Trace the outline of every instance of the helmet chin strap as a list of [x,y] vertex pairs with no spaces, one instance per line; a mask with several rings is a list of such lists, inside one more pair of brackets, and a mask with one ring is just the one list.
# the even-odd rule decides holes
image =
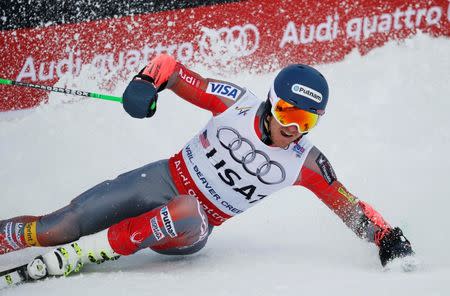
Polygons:
[[266,117],[262,119],[262,142],[269,146],[273,144],[273,143],[270,132],[270,115],[268,114],[264,116]]
[[260,123],[260,129],[262,132],[262,137],[261,139],[263,143],[269,146],[273,144],[272,138],[271,140],[270,130],[271,104],[269,99],[268,99],[261,105],[262,111]]

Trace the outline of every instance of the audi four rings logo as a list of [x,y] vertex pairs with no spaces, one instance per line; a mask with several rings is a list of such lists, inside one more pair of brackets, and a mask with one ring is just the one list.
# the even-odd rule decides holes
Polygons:
[[242,57],[247,56],[256,51],[259,46],[260,35],[256,26],[252,24],[246,24],[243,26],[224,27],[219,29],[212,29],[205,27],[202,28],[203,33],[199,43],[201,55],[205,58],[213,58],[220,59],[234,57]]
[[[270,159],[268,155],[264,152],[256,149],[252,142],[241,136],[239,132],[233,128],[229,127],[219,127],[216,135],[221,145],[229,151],[231,157],[237,162],[241,164],[247,173],[257,177],[260,182],[269,185],[273,185],[281,183],[286,179],[286,172],[281,164]],[[226,142],[226,130],[231,134],[231,139]]]

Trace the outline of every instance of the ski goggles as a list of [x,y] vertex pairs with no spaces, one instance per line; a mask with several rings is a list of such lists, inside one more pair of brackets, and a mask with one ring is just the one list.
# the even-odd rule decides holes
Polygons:
[[277,97],[272,89],[269,94],[272,105],[271,113],[279,123],[283,126],[296,126],[300,133],[306,133],[316,126],[319,120],[320,116],[319,114],[315,114],[298,108],[291,104]]

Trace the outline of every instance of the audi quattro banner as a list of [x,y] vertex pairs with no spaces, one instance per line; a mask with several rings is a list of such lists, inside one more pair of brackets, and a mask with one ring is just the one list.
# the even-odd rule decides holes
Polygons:
[[[244,1],[110,18],[71,24],[53,25],[45,27],[4,30],[0,32],[1,64],[0,76],[26,82],[32,82],[52,85],[59,81],[59,86],[65,83],[74,88],[78,77],[95,80],[103,90],[114,93],[116,81],[125,79],[145,65],[155,54],[168,53],[189,66],[201,63],[220,75],[239,71],[262,72],[273,71],[286,64],[296,62],[314,64],[341,61],[352,49],[357,49],[363,54],[393,39],[404,39],[421,31],[436,37],[450,35],[449,16],[449,4],[448,0],[406,1],[359,0],[356,5],[351,1],[330,0],[317,2],[303,0],[295,1],[261,1],[250,0]],[[45,91],[0,86],[0,111],[14,110],[34,107],[46,99]]]

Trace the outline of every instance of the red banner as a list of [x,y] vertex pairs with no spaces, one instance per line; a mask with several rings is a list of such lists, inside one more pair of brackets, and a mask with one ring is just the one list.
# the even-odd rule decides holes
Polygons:
[[[299,1],[262,1],[250,0],[241,2],[116,18],[82,23],[39,28],[0,31],[1,66],[0,77],[14,80],[52,85],[61,79],[68,82],[81,74],[87,79],[95,80],[101,88],[112,91],[116,82],[136,72],[158,53],[169,53],[185,64],[190,65],[201,63],[218,73],[231,73],[243,70],[254,72],[267,72],[293,62],[314,64],[340,61],[356,47],[362,54],[393,39],[404,39],[420,31],[436,36],[450,36],[449,0],[414,1],[410,0],[361,0],[356,4],[351,1],[330,0],[315,2],[303,0]],[[34,107],[45,99],[47,95],[45,91],[0,85],[0,111],[14,110]]]

